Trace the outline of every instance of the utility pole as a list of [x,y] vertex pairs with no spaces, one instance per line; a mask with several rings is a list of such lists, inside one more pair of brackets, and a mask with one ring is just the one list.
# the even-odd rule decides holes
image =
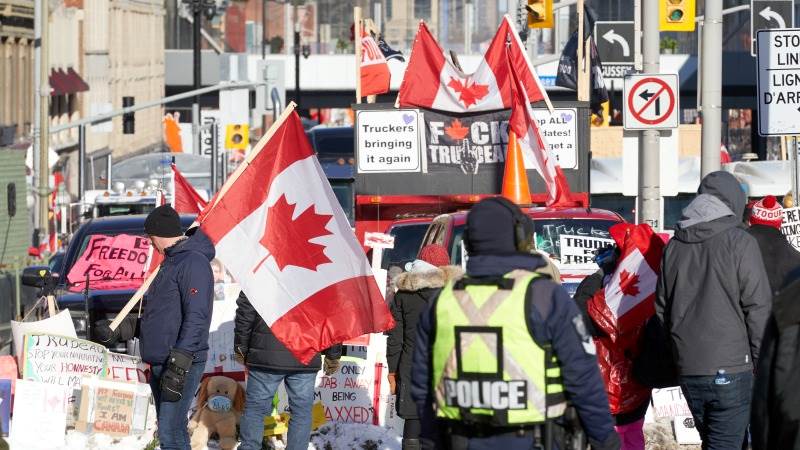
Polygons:
[[34,139],[34,172],[38,203],[35,216],[36,230],[39,243],[44,242],[48,233],[49,215],[48,201],[49,187],[49,104],[50,90],[49,83],[48,42],[49,4],[47,0],[35,0],[35,21],[34,25],[35,45],[35,53],[34,70],[36,74],[36,94],[34,98],[34,107],[35,111],[33,135]]
[[262,59],[266,59],[267,50],[266,52],[267,44],[267,14],[268,0],[263,0],[262,5]]
[[[201,1],[197,0],[192,0],[193,24],[193,89],[197,90],[202,87],[201,72],[201,34],[202,20]],[[200,147],[201,132],[200,127],[200,97],[198,94],[194,99],[192,107],[193,154],[197,155],[201,154]]]
[[705,6],[702,36],[702,68],[701,91],[702,100],[701,157],[701,177],[720,169],[721,122],[722,54],[722,0],[705,0]]
[[[294,9],[295,22],[294,31],[294,45],[295,67],[295,103],[297,103],[297,108],[299,112],[302,109],[300,82],[300,59],[301,51],[300,28],[298,9],[298,2],[295,0]],[[360,37],[357,35],[356,45],[360,45]]]
[[[639,174],[638,215],[639,223],[647,223],[657,231],[661,229],[660,219],[661,213],[660,176],[660,132],[656,130],[643,130],[640,138],[639,153]],[[659,38],[660,40],[658,2],[654,0],[643,0],[641,10],[642,32],[642,50],[643,72],[649,74],[657,74],[660,70],[660,53]]]

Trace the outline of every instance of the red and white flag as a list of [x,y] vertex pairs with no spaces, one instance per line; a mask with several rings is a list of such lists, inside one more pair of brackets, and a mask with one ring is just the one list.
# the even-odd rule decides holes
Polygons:
[[218,193],[219,202],[212,201],[198,218],[202,229],[215,245],[217,257],[238,281],[254,307],[276,336],[305,364],[318,352],[330,346],[367,333],[378,332],[391,328],[394,323],[366,258],[330,186],[308,141],[298,115],[292,111],[261,148],[254,149],[255,156],[228,187],[228,191]]
[[178,213],[187,214],[198,214],[206,207],[207,203],[199,194],[183,175],[179,171],[174,163],[171,166],[173,175],[174,197],[174,208]]
[[370,33],[362,33],[361,44],[361,54],[360,70],[361,96],[375,95],[389,92],[390,88],[390,71],[387,61],[374,38],[373,38]]
[[604,289],[596,294],[589,302],[589,313],[596,323],[613,338],[635,330],[643,325],[655,312],[654,305],[657,281],[665,242],[646,224],[618,224],[611,227],[610,232],[620,250],[617,267]]
[[465,74],[449,60],[425,24],[421,22],[399,92],[398,103],[400,107],[421,107],[451,112],[470,112],[503,109],[510,108],[512,103],[511,80],[506,47],[512,58],[512,64],[526,89],[526,93],[531,102],[544,100],[550,105],[547,95],[528,57],[524,47],[509,17],[506,14],[476,71],[471,74]]
[[512,113],[509,119],[509,132],[513,131],[517,137],[517,143],[521,147],[526,168],[535,168],[544,180],[548,195],[547,206],[565,206],[571,204],[569,184],[561,169],[550,154],[533,114],[523,80],[512,65],[514,58],[513,54],[509,52],[507,59],[512,81],[510,83],[512,95]]

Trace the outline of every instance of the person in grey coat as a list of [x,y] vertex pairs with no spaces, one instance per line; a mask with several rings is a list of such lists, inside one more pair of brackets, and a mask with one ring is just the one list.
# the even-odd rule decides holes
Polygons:
[[665,251],[657,287],[656,313],[670,339],[681,387],[703,442],[703,449],[741,449],[748,423],[752,390],[753,369],[771,307],[771,290],[757,242],[744,228],[741,220],[746,201],[745,195],[734,175],[719,170],[708,175],[702,181],[696,198],[687,206]]

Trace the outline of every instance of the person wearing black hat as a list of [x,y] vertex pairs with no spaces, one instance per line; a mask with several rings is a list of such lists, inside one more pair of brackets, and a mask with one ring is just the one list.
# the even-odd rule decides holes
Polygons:
[[536,270],[544,264],[542,257],[533,253],[533,222],[516,205],[503,198],[491,198],[479,202],[469,211],[464,237],[468,256],[466,276],[448,283],[432,301],[430,307],[419,319],[412,365],[411,396],[416,404],[422,424],[422,448],[521,450],[535,448],[565,448],[568,404],[572,404],[593,449],[618,449],[620,445],[596,359],[594,345],[576,305],[562,287]]
[[213,301],[213,275],[210,262],[215,256],[214,244],[197,228],[191,229],[184,235],[177,212],[167,204],[154,209],[145,220],[145,231],[156,251],[165,255],[159,271],[143,298],[143,315],[140,321],[140,347],[142,359],[151,365],[150,384],[156,405],[160,446],[162,450],[189,450],[188,413],[192,400],[201,380],[207,356],[209,333]]

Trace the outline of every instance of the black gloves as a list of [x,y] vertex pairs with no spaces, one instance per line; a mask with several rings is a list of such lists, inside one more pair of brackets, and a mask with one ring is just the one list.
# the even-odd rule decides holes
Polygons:
[[96,322],[92,331],[92,336],[96,342],[109,346],[118,342],[124,342],[135,337],[138,321],[136,317],[132,316],[128,316],[122,320],[116,330],[111,330],[110,325],[112,320],[101,320]]
[[169,358],[166,365],[167,366],[161,377],[160,385],[161,391],[161,400],[168,402],[176,402],[181,400],[186,376],[193,362],[193,355],[189,352],[175,348],[170,351]]

